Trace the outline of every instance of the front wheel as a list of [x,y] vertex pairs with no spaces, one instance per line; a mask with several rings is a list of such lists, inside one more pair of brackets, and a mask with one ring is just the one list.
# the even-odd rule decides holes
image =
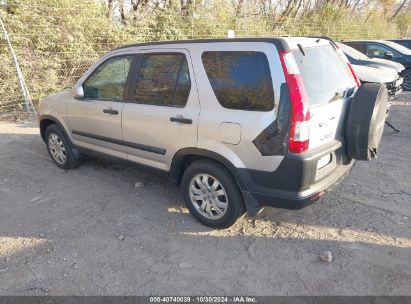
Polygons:
[[198,220],[205,225],[214,228],[226,228],[232,225],[245,210],[241,193],[234,179],[226,169],[216,162],[205,160],[195,162],[188,167],[183,176],[181,184],[186,205],[192,215]]
[[408,69],[403,75],[403,83],[402,85],[404,90],[407,91],[411,91],[411,69]]
[[79,156],[74,153],[72,148],[64,133],[59,126],[54,124],[47,127],[45,134],[46,143],[48,152],[54,163],[59,167],[63,169],[71,169],[76,168],[79,164]]

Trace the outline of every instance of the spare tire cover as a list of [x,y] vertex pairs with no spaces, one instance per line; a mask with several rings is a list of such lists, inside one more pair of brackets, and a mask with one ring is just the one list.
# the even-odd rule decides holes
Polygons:
[[346,123],[346,130],[345,134],[347,155],[351,158],[358,160],[369,160],[376,157],[378,147],[381,140],[388,108],[388,93],[385,85],[373,83],[367,83],[360,86],[352,100],[350,105]]

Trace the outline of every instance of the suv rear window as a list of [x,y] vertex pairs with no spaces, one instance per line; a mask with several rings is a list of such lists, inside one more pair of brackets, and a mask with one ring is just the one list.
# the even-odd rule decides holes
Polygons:
[[213,90],[219,103],[225,108],[252,111],[269,111],[273,109],[274,105],[274,95],[271,76],[267,58],[265,54],[261,52],[241,51],[224,51],[216,52],[204,52],[202,55],[202,60],[208,77]]
[[347,66],[340,57],[331,45],[327,46],[323,46],[304,48],[305,55],[298,49],[292,51],[301,74],[308,97],[310,105],[324,104],[334,100],[337,93],[341,93],[353,85],[351,77]]

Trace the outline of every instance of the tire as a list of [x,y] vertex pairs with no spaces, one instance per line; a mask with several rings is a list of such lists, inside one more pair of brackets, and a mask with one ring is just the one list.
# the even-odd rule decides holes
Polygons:
[[75,153],[73,148],[63,130],[56,124],[51,124],[53,125],[48,126],[45,132],[45,140],[48,152],[51,158],[56,165],[62,169],[73,169],[79,166],[80,162],[80,157],[78,152]]
[[347,118],[345,135],[347,155],[352,159],[361,160],[370,160],[376,156],[379,144],[381,140],[388,108],[388,92],[385,85],[373,83],[367,83],[360,86],[351,102]]
[[[209,160],[200,160],[191,164],[185,171],[181,183],[184,199],[187,207],[192,215],[200,222],[208,227],[221,229],[230,227],[245,211],[242,195],[234,179],[228,171],[224,167],[217,163]],[[208,185],[208,190],[201,190]],[[215,187],[216,183],[220,185]],[[206,205],[208,207],[201,208]],[[219,209],[221,213],[217,212]]]
[[407,69],[402,75],[403,79],[403,83],[402,86],[405,91],[411,91],[411,69]]

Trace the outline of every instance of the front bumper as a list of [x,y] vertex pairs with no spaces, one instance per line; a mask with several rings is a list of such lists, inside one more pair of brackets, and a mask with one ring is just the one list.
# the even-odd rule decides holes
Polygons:
[[390,96],[394,96],[401,92],[402,91],[402,87],[403,79],[404,78],[400,77],[395,80],[395,81],[387,83],[386,82],[386,86]]
[[[319,200],[321,196],[330,190],[347,176],[355,164],[354,160],[347,159],[342,145],[340,141],[335,141],[324,147],[319,150],[310,151],[300,154],[290,154],[285,156],[284,159],[277,170],[273,172],[259,171],[244,169],[239,170],[240,175],[245,184],[247,189],[241,189],[246,200],[252,198],[257,205],[262,206],[269,206],[286,209],[301,209]],[[317,169],[318,161],[328,154],[331,154],[331,161],[321,169]],[[247,206],[251,205],[246,201]]]

